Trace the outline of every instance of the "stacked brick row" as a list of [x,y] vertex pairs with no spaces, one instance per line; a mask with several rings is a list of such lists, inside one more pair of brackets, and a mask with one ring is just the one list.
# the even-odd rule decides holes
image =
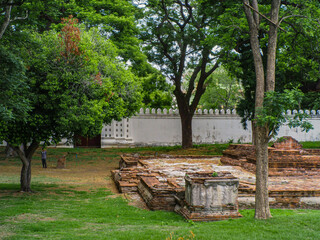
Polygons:
[[[297,141],[290,137],[284,137],[284,140],[277,142],[271,147],[268,148],[269,167],[269,176],[311,176],[320,175],[320,150],[314,150],[302,149],[302,146]],[[255,150],[252,145],[242,144],[234,144],[224,151],[221,162],[228,165],[239,166],[251,172],[255,173],[256,163]]]
[[176,204],[175,196],[183,197],[185,189],[178,184],[174,179],[167,178],[159,172],[150,170],[147,165],[143,162],[143,158],[138,158],[122,156],[120,162],[120,170],[112,170],[112,176],[120,192],[125,193],[139,193],[147,205],[151,210],[160,210],[173,211]]

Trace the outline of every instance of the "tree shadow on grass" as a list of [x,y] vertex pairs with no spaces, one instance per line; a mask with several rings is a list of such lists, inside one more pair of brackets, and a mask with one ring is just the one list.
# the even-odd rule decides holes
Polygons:
[[[14,183],[0,183],[0,196],[7,195],[5,196],[12,195],[13,195],[17,193],[25,193],[20,191],[20,184]],[[56,184],[47,184],[39,183],[41,184],[36,183],[31,185],[32,192],[31,192],[27,194],[40,193],[45,192],[54,188],[58,188],[60,186]]]

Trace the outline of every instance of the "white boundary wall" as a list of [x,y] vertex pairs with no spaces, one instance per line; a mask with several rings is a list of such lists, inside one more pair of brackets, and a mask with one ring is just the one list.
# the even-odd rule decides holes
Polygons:
[[[105,147],[135,145],[138,146],[146,146],[150,145],[157,146],[180,145],[182,136],[181,131],[181,126],[180,117],[177,110],[171,110],[140,109],[139,113],[129,119],[124,119],[119,122],[114,121],[109,125],[107,125],[103,128],[101,136],[101,146]],[[193,135],[193,139],[194,143],[199,144],[226,143],[231,141],[244,143],[251,142],[251,123],[248,121],[248,129],[244,130],[241,123],[241,118],[237,115],[235,110],[215,110],[203,111],[199,110],[194,116],[192,121]],[[298,128],[294,129],[284,126],[281,128],[277,137],[286,136],[291,136],[300,141],[320,141],[320,111],[307,111],[310,117],[309,121],[313,124],[314,128],[307,133]],[[288,115],[296,114],[296,110],[287,110]]]
[[[109,125],[104,126],[101,133],[101,148],[117,146],[160,146],[181,145],[182,138],[180,117],[177,110],[145,109],[140,109],[139,113],[129,119],[124,119],[121,121],[114,121]],[[241,123],[241,118],[237,115],[235,110],[212,110],[200,110],[194,115],[192,123],[193,133],[193,143],[200,144],[227,143],[231,141],[236,142],[247,143],[252,141],[251,123],[248,122],[248,129],[244,130]],[[287,136],[291,136],[299,141],[320,141],[320,111],[310,111],[306,110],[305,113],[309,114],[310,118],[309,120],[313,125],[314,129],[307,132],[302,132],[300,128],[295,128],[291,129],[286,126],[281,127],[277,137]],[[297,111],[288,110],[287,115],[294,115]],[[67,146],[62,143],[58,147],[73,147]]]

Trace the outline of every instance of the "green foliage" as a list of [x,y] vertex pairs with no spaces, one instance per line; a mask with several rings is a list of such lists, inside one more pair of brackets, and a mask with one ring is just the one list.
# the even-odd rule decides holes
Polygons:
[[14,0],[15,3],[20,1],[20,4],[15,5],[12,11],[13,16],[19,16],[26,11],[28,11],[28,18],[18,23],[14,24],[14,28],[10,28],[9,31],[20,31],[24,29],[33,29],[39,33],[53,29],[59,31],[62,27],[60,23],[62,18],[67,18],[70,14],[77,18],[80,22],[85,24],[87,28],[98,27],[102,35],[111,40],[119,49],[119,54],[126,62],[129,58],[134,65],[146,64],[146,58],[141,52],[139,48],[139,41],[136,36],[138,32],[135,22],[135,18],[139,15],[137,9],[133,4],[126,0],[121,0],[115,1],[111,0],[77,1],[73,0],[69,1],[60,0],[46,1],[42,0],[36,1],[28,0],[22,1]]
[[[12,17],[24,15],[28,10],[28,18],[20,21],[13,22],[5,35],[8,38],[15,37],[11,34],[31,29],[41,33],[53,29],[60,31],[62,27],[61,22],[61,18],[66,18],[72,15],[78,19],[80,23],[84,24],[85,29],[96,28],[101,36],[106,40],[111,41],[117,48],[117,54],[126,64],[126,68],[130,68],[133,73],[138,77],[143,85],[144,94],[143,99],[144,105],[150,107],[158,107],[163,108],[171,106],[172,97],[170,87],[162,78],[160,73],[155,74],[156,70],[147,62],[147,57],[141,52],[140,47],[141,41],[137,38],[139,31],[136,23],[142,15],[140,10],[132,3],[126,0],[109,0],[79,1],[66,1],[62,0],[46,1],[42,0],[36,1],[26,0],[24,1],[14,0],[14,3],[19,3],[13,7]],[[150,80],[155,82],[150,88]],[[3,17],[0,14],[0,23]]]
[[[317,20],[319,16],[319,1],[301,1],[291,0],[289,1],[283,1],[280,10],[280,19],[284,18],[280,25],[285,31],[279,30],[278,39],[278,45],[276,69],[276,91],[282,92],[286,89],[291,89],[298,88],[307,93],[300,103],[300,109],[318,109],[318,94],[316,93],[318,86],[319,52],[319,37],[317,37],[320,33]],[[247,121],[252,121],[254,114],[255,88],[255,72],[249,38],[248,34],[249,30],[245,19],[242,2],[229,2],[225,13],[220,16],[221,22],[224,22],[220,29],[225,32],[226,37],[222,39],[229,45],[233,46],[237,54],[228,55],[228,59],[226,59],[226,68],[230,71],[242,82],[244,91],[245,98],[241,100],[237,107],[237,112],[242,117],[242,121],[245,127]],[[265,19],[261,18],[261,22],[259,34],[259,38],[261,46],[261,53],[264,66],[266,66],[267,55],[268,27],[268,23]],[[259,11],[266,16],[270,10],[270,1],[265,3],[259,2]]]
[[318,148],[319,150],[320,146],[320,142],[316,141],[314,142],[301,142],[301,143],[303,147],[304,148],[308,148],[306,149],[311,148]]
[[153,108],[157,109],[158,108],[164,109],[162,108],[171,108],[172,106],[172,86],[168,83],[167,83],[165,78],[160,72],[155,70],[155,71],[150,73],[145,77],[142,78],[142,85],[143,89],[142,93],[143,97],[143,102],[145,107]]
[[304,109],[316,109],[314,110],[320,109],[320,92],[316,91],[309,91],[311,92],[307,92],[304,94],[304,98],[302,99],[301,106]]
[[132,116],[138,109],[140,107],[142,98],[141,93],[141,85],[140,80],[135,77],[131,71],[126,69],[126,67],[122,62],[118,60],[118,48],[110,41],[104,39],[96,27],[85,32],[83,28],[83,42],[86,53],[89,60],[88,67],[95,76],[99,75],[103,84],[104,92],[107,101],[108,107],[104,108],[106,115],[104,121],[109,122],[113,119],[120,120],[125,117]]
[[27,112],[30,110],[29,101],[27,97],[27,93],[28,87],[25,82],[26,79],[25,74],[26,70],[22,63],[21,59],[20,59],[6,48],[0,45],[0,88],[1,95],[0,96],[0,125],[3,126],[7,122],[14,120],[18,118],[24,121],[27,116]]
[[242,89],[240,83],[234,77],[230,76],[226,70],[222,67],[220,67],[211,75],[207,81],[206,90],[199,102],[199,106],[204,109],[235,109],[237,104],[242,98]]
[[213,172],[212,175],[212,177],[218,177],[218,173],[217,172]]
[[[117,59],[118,53],[115,46],[100,35],[96,28],[89,31],[83,31],[77,44],[78,51],[72,52],[67,46],[56,31],[45,32],[41,34],[30,32],[28,41],[20,49],[21,56],[27,69],[26,74],[27,78],[26,82],[29,88],[28,95],[32,108],[25,123],[18,119],[0,130],[0,137],[13,145],[18,145],[22,143],[43,141],[47,144],[58,142],[63,138],[72,139],[75,134],[84,135],[94,135],[100,133],[103,122],[108,123],[113,119],[120,119],[136,112],[141,103],[140,86],[130,71]],[[71,27],[69,31],[75,31]]]
[[258,113],[256,121],[258,125],[263,126],[268,126],[270,135],[271,138],[276,135],[281,125],[287,122],[289,127],[301,127],[303,131],[308,131],[313,128],[310,122],[304,120],[309,117],[305,114],[297,113],[292,116],[286,114],[286,110],[292,108],[298,108],[301,101],[303,97],[303,93],[299,90],[295,89],[293,90],[289,90],[285,89],[283,93],[275,92],[271,91],[266,93],[264,100],[264,105],[262,109]]
[[291,15],[296,15],[282,22],[282,26],[288,31],[286,33],[282,32],[279,33],[279,43],[280,47],[278,56],[279,62],[279,66],[278,64],[279,71],[286,73],[285,80],[291,84],[300,85],[303,92],[315,91],[318,78],[318,71],[320,62],[319,55],[319,39],[320,33],[317,20],[320,15],[319,6],[319,1],[307,1],[309,2],[298,1],[299,7],[297,6],[288,4],[286,9],[282,9],[283,16],[289,10]]

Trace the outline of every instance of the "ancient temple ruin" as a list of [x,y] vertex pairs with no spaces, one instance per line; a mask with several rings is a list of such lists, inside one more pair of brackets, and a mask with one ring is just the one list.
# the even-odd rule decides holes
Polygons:
[[179,156],[171,157],[167,156],[153,157],[144,157],[122,156],[120,163],[120,169],[112,171],[112,175],[117,185],[120,192],[127,193],[139,193],[149,209],[154,210],[176,211],[188,219],[195,221],[205,221],[220,220],[241,217],[238,211],[238,192],[239,180],[229,172],[225,171],[220,171],[215,177],[213,174],[212,164],[217,166],[219,163],[219,157],[208,157],[204,158],[198,157],[185,157]]
[[[131,156],[122,156],[118,170],[112,170],[113,179],[121,193],[139,194],[150,210],[158,210],[175,211],[187,218],[196,221],[207,221],[241,217],[237,209],[254,208],[255,182],[255,162],[254,149],[252,145],[234,144],[224,151],[223,156],[151,156],[147,157]],[[269,198],[270,206],[274,208],[300,208],[319,209],[320,203],[320,150],[302,149],[301,145],[294,139],[290,137],[285,137],[269,148]],[[218,176],[212,176],[216,172]],[[226,182],[220,182],[224,178]],[[195,192],[190,195],[191,190]]]

